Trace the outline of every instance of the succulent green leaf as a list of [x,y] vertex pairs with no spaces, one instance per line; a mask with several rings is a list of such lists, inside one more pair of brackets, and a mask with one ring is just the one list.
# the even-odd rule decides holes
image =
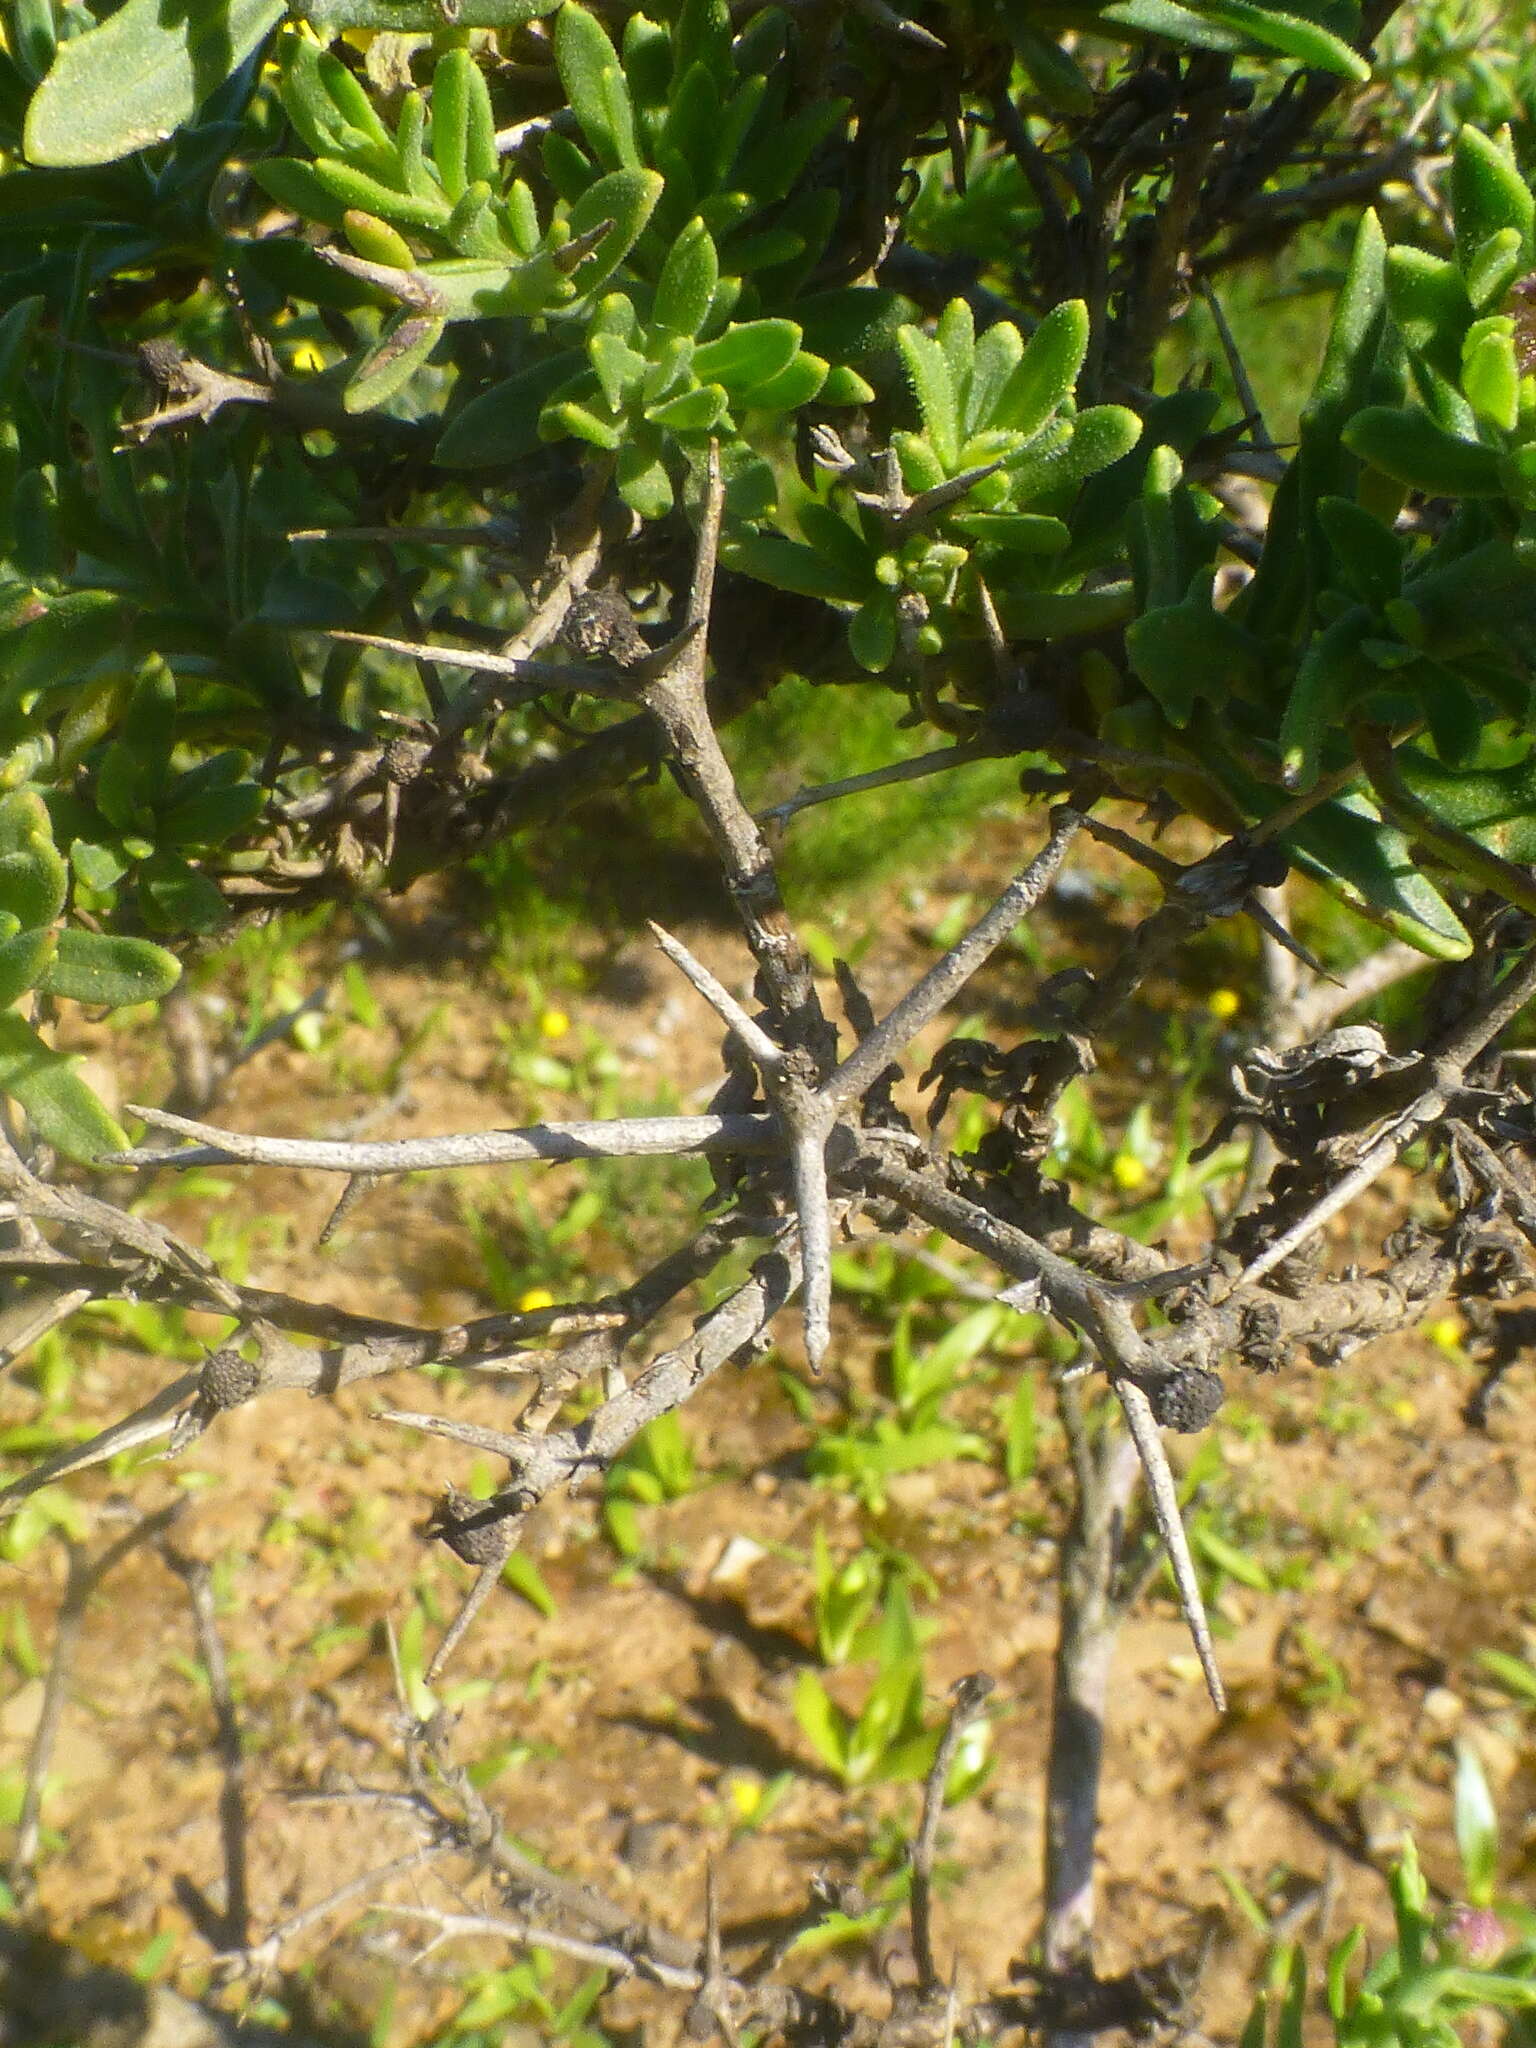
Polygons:
[[1074,388],[1086,354],[1089,334],[1087,307],[1081,299],[1061,302],[1042,320],[996,398],[989,423],[1031,438],[1040,432]]
[[1407,487],[1433,495],[1456,497],[1495,497],[1502,494],[1499,457],[1493,449],[1450,433],[1418,409],[1370,406],[1355,414],[1342,432],[1343,445],[1353,453]]
[[1010,323],[998,320],[975,343],[971,371],[965,394],[963,432],[966,439],[991,424],[1006,425],[1004,421],[996,420],[998,404],[1010,377],[1023,358],[1024,344],[1018,330]]
[[471,183],[482,181],[494,186],[499,180],[499,166],[496,154],[494,114],[483,73],[467,48],[448,49],[438,60],[432,80],[431,129],[431,154],[445,193],[456,204]]
[[1409,347],[1434,366],[1442,376],[1454,377],[1459,366],[1462,340],[1472,316],[1472,308],[1461,273],[1454,263],[1407,244],[1388,250],[1384,272],[1389,309]]
[[858,528],[831,506],[811,499],[799,511],[800,530],[805,541],[842,580],[846,592],[851,598],[867,595],[872,587],[876,551]]
[[821,391],[828,372],[828,365],[823,359],[801,349],[782,371],[740,394],[739,402],[744,406],[760,411],[788,413],[816,398]]
[[[294,165],[293,160],[277,159],[252,169],[263,172],[257,181],[285,203],[293,203],[288,196],[306,193],[308,182],[294,178],[293,170],[308,170],[314,183],[335,203],[367,212],[396,223],[443,231],[451,218],[452,208],[444,194],[401,191],[345,160],[321,156],[312,166]],[[279,173],[280,184],[272,174]]]
[[1076,486],[1130,452],[1141,436],[1142,420],[1127,408],[1106,405],[1090,408],[1069,424],[1059,444],[1028,448],[1010,470],[1015,482],[1015,497],[1021,502]]
[[1512,230],[1518,235],[1522,257],[1527,264],[1536,257],[1536,199],[1522,177],[1507,142],[1494,141],[1469,124],[1460,127],[1452,153],[1450,192],[1458,263],[1469,277],[1480,252],[1491,236]]
[[541,410],[557,388],[570,382],[570,360],[557,356],[532,364],[477,396],[450,420],[439,439],[433,460],[446,469],[472,469],[501,466],[537,449],[541,438],[539,424]]
[[158,931],[204,933],[219,930],[228,920],[228,911],[216,885],[179,856],[167,851],[153,854],[139,865],[135,878],[143,922]]
[[0,702],[17,705],[32,692],[74,684],[110,654],[123,649],[135,614],[127,600],[113,592],[86,588],[45,599],[47,610],[0,641]]
[[609,171],[638,168],[640,161],[635,138],[633,109],[619,56],[601,23],[573,0],[567,0],[557,18],[554,37],[555,58],[573,115],[602,167]]
[[1522,239],[1517,230],[1511,228],[1498,231],[1479,245],[1463,269],[1469,298],[1474,308],[1483,311],[1501,302],[1525,266]]
[[867,562],[861,565],[861,574],[852,577],[837,564],[826,560],[817,549],[774,534],[753,534],[723,544],[721,557],[729,567],[771,586],[795,594],[837,603],[860,603],[870,594],[871,568]]
[[578,400],[556,400],[545,406],[541,415],[540,432],[544,438],[557,439],[564,437],[576,438],[610,453],[618,451],[624,444],[624,436],[617,424],[601,417]]
[[1466,335],[1462,351],[1461,390],[1479,419],[1505,431],[1513,432],[1519,419],[1520,375],[1514,336],[1514,322],[1509,316],[1495,315],[1475,322]]
[[937,340],[918,327],[903,325],[897,338],[909,381],[919,410],[922,434],[947,475],[958,469],[960,456],[960,423],[959,398],[947,356]]
[[1009,27],[1014,47],[1025,73],[1036,92],[1053,112],[1079,119],[1091,113],[1094,103],[1092,86],[1073,56],[1054,40],[1021,18],[1018,8],[1009,9]]
[[29,104],[24,131],[24,152],[32,164],[61,167],[103,164],[164,140],[190,121],[199,106],[260,43],[284,16],[283,0],[193,0],[171,12],[158,0],[129,0],[100,24],[59,45],[52,66]]
[[58,947],[42,984],[48,992],[83,1003],[114,1008],[158,999],[175,987],[180,977],[180,965],[173,953],[147,940],[65,928],[58,935]]
[[12,385],[25,361],[46,302],[42,295],[34,295],[20,300],[9,308],[0,319],[0,399],[8,399]]
[[1279,731],[1286,786],[1301,790],[1312,788],[1318,777],[1323,747],[1336,732],[1352,704],[1380,682],[1379,674],[1365,656],[1362,643],[1376,630],[1376,622],[1365,606],[1354,606],[1312,639],[1300,663]]
[[0,909],[15,916],[23,929],[51,925],[63,909],[68,883],[67,867],[46,831],[38,830],[30,834],[22,848],[0,854]]
[[580,263],[570,279],[579,294],[588,294],[596,290],[622,263],[645,228],[663,190],[663,179],[652,170],[627,170],[610,173],[589,186],[570,209],[569,226],[573,237],[579,237],[606,221],[610,230],[594,251]]
[[674,495],[670,477],[660,458],[642,445],[627,441],[620,450],[615,467],[615,486],[624,502],[642,519],[654,520],[664,518],[672,509]]
[[1259,643],[1211,604],[1205,588],[1182,603],[1145,612],[1126,632],[1126,646],[1131,664],[1172,724],[1181,727],[1188,723],[1197,699],[1204,698],[1219,706],[1232,694],[1252,694],[1263,677],[1263,649]]
[[0,1013],[0,1093],[20,1102],[40,1139],[72,1158],[86,1163],[103,1154],[126,1149],[127,1136],[75,1071],[73,1061],[46,1045],[36,1032],[15,1012]]
[[683,228],[667,254],[656,289],[652,310],[652,326],[672,333],[692,337],[697,335],[709,311],[711,300],[720,276],[719,258],[711,235],[701,219],[695,218]]
[[1319,805],[1279,836],[1279,842],[1305,871],[1329,883],[1344,900],[1430,957],[1447,960],[1466,959],[1473,947],[1465,927],[1426,878],[1403,833],[1384,823],[1364,797],[1344,797]]
[[262,810],[266,795],[255,783],[241,782],[230,785],[202,788],[170,804],[158,814],[157,825],[161,842],[173,846],[201,847],[219,845],[250,825]]
[[721,384],[734,395],[766,381],[789,366],[801,344],[801,330],[796,323],[782,319],[764,319],[731,326],[714,341],[700,345],[693,354],[693,369],[701,379]]
[[8,1009],[40,982],[53,956],[59,935],[49,926],[17,931],[0,943],[0,1011]]
[[700,385],[646,408],[646,416],[654,424],[676,434],[695,434],[708,432],[725,417],[728,406],[727,394],[719,385]]
[[1404,552],[1402,543],[1389,528],[1353,500],[1329,496],[1318,501],[1319,524],[1331,550],[1333,566],[1340,581],[1362,602],[1376,609],[1401,593]]
[[617,412],[622,410],[629,394],[638,389],[647,367],[646,358],[616,334],[599,332],[588,336],[588,353],[610,409]]
[[1175,0],[1113,0],[1099,10],[1100,21],[1108,27],[1118,26],[1130,32],[1134,37],[1157,36],[1188,47],[1228,51],[1241,50],[1246,39],[1241,33]]
[[1200,12],[1204,18],[1230,28],[1255,45],[1289,57],[1306,66],[1362,83],[1371,77],[1371,66],[1349,44],[1319,23],[1246,0],[1201,0]]
[[879,673],[887,668],[895,655],[898,637],[898,616],[895,594],[882,589],[865,602],[849,621],[848,632],[850,649],[861,667],[871,673]]
[[945,530],[955,529],[982,546],[1020,554],[1054,554],[1070,545],[1070,529],[1059,519],[1043,514],[999,512],[965,512],[948,514],[944,522]]

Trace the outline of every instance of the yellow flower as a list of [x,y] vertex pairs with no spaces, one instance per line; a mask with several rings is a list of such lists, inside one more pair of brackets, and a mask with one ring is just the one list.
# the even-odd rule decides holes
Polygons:
[[1117,1187],[1126,1192],[1132,1192],[1142,1187],[1148,1178],[1148,1170],[1144,1163],[1132,1153],[1120,1153],[1114,1158],[1111,1168],[1111,1175]]
[[515,1306],[519,1313],[530,1313],[554,1306],[554,1296],[546,1288],[535,1287],[525,1291],[517,1300]]
[[295,371],[304,372],[322,372],[326,367],[325,357],[320,350],[313,342],[303,341],[294,348],[290,360],[290,368]]
[[567,1035],[571,1027],[571,1021],[567,1013],[552,1007],[541,1011],[538,1020],[538,1028],[542,1037],[548,1040],[557,1040]]
[[1242,1005],[1242,999],[1238,992],[1230,988],[1223,987],[1212,991],[1207,1000],[1207,1008],[1210,1014],[1219,1021],[1228,1021],[1238,1013]]
[[1434,1343],[1445,1349],[1454,1349],[1461,1343],[1465,1329],[1463,1321],[1457,1314],[1446,1314],[1427,1323],[1424,1327],[1424,1334]]

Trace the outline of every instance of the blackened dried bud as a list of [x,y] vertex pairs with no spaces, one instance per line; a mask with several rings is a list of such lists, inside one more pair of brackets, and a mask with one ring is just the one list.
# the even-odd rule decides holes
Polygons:
[[1193,1433],[1205,1427],[1219,1411],[1224,1399],[1224,1386],[1218,1375],[1207,1370],[1190,1367],[1182,1370],[1147,1391],[1155,1422],[1181,1433]]
[[1284,882],[1289,872],[1289,863],[1282,849],[1271,843],[1265,842],[1253,847],[1250,852],[1248,862],[1249,875],[1253,886],[1265,888],[1277,887]]
[[192,386],[185,369],[185,353],[176,342],[168,337],[155,337],[142,342],[137,351],[140,368],[147,381],[164,394],[171,397],[184,397],[190,395]]
[[585,661],[608,661],[622,670],[633,668],[653,652],[636,625],[628,603],[617,590],[584,591],[570,605],[560,635],[572,652]]
[[436,1506],[427,1524],[427,1533],[440,1540],[466,1563],[483,1566],[502,1562],[510,1551],[514,1520],[505,1503],[476,1501],[451,1485]]
[[426,742],[397,736],[385,745],[381,759],[381,767],[385,781],[401,786],[407,785],[419,776],[431,755],[431,746]]
[[259,1387],[261,1372],[259,1361],[247,1359],[236,1347],[226,1347],[205,1359],[199,1378],[199,1395],[216,1412],[233,1408],[252,1398]]

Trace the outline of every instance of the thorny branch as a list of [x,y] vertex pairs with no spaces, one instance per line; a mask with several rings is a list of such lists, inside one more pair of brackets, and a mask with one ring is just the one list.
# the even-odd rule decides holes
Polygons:
[[[488,1502],[448,1491],[430,1526],[477,1574],[431,1665],[438,1674],[493,1588],[532,1508],[553,1491],[594,1482],[649,1423],[679,1407],[722,1366],[763,1348],[798,1290],[812,1368],[832,1343],[832,1234],[867,1213],[880,1228],[935,1229],[995,1267],[1014,1306],[1042,1309],[1079,1333],[1109,1380],[1130,1430],[1087,1443],[1076,1389],[1062,1394],[1081,1497],[1075,1590],[1064,1602],[1057,1752],[1062,1760],[1050,1831],[1048,1968],[1091,1975],[1092,1852],[1119,1529],[1139,1469],[1214,1703],[1223,1695],[1160,1428],[1199,1429],[1212,1417],[1233,1362],[1269,1371],[1299,1347],[1325,1357],[1418,1320],[1435,1296],[1506,1285],[1512,1242],[1536,1242],[1536,1200],[1508,1147],[1536,1148],[1536,1108],[1500,1074],[1488,1050],[1536,990],[1533,951],[1419,1058],[1390,1059],[1358,1035],[1326,1033],[1335,1018],[1420,963],[1390,946],[1341,984],[1301,981],[1272,1051],[1249,1049],[1250,1068],[1269,1077],[1242,1105],[1276,1148],[1264,1202],[1215,1226],[1202,1256],[1188,1264],[1082,1214],[1046,1170],[1062,1092],[1092,1067],[1097,1043],[1173,952],[1215,919],[1246,914],[1280,944],[1285,930],[1264,902],[1284,873],[1272,848],[1232,839],[1187,867],[1091,813],[1100,788],[1086,784],[1050,814],[1046,842],[981,919],[877,1022],[850,972],[838,973],[853,1044],[842,1052],[758,825],[742,801],[703,688],[722,488],[711,467],[691,588],[678,634],[655,651],[593,586],[600,555],[591,526],[519,646],[532,651],[560,631],[590,666],[558,671],[563,684],[636,703],[695,800],[726,874],[758,976],[756,1016],[677,940],[655,928],[659,944],[721,1018],[733,1043],[728,1078],[709,1114],[546,1124],[443,1138],[333,1143],[232,1132],[149,1106],[132,1112],[178,1143],[141,1143],[107,1164],[143,1168],[237,1163],[371,1176],[447,1167],[512,1168],[554,1160],[703,1155],[716,1162],[718,1213],[685,1245],[610,1299],[423,1330],[229,1280],[165,1227],[37,1173],[12,1149],[0,1154],[0,1272],[18,1291],[0,1316],[0,1341],[9,1360],[89,1301],[116,1297],[174,1302],[228,1318],[225,1342],[95,1439],[44,1460],[0,1494],[0,1510],[123,1449],[168,1437],[175,1452],[232,1407],[288,1388],[316,1393],[428,1365],[522,1377],[529,1401],[512,1429],[397,1406],[379,1418],[501,1458],[507,1476]],[[1137,860],[1164,893],[1097,976],[1059,977],[1036,992],[1034,1034],[1006,1053],[969,1039],[939,1056],[935,1123],[956,1090],[981,1092],[1000,1106],[997,1128],[963,1161],[916,1137],[891,1092],[910,1048],[1049,891],[1084,826],[1113,853]],[[444,1938],[475,1931],[534,1941],[691,1995],[725,2035],[754,2019],[806,2040],[829,2016],[816,2001],[751,1981],[723,1961],[717,1906],[709,1905],[703,1961],[653,1931],[640,1940],[613,1908],[570,1936],[537,1917],[398,1906]],[[574,1900],[499,1838],[482,1800],[462,1783],[459,1833],[430,1802],[415,1809],[429,1840],[253,1941],[237,1848],[240,1740],[216,1681],[219,1652],[199,1607],[200,1643],[215,1691],[229,1785],[227,1948],[247,1966],[264,1966],[303,1931],[453,1848],[471,1849],[525,1896]],[[1447,1224],[1398,1232],[1378,1270],[1285,1284],[1298,1256],[1415,1141],[1424,1139],[1479,1202],[1455,1201]],[[943,1984],[931,1926],[931,1866],[939,1800],[931,1785],[913,1858],[913,1936],[926,2008],[835,2037],[883,2045],[927,2039]],[[747,1281],[645,1360],[628,1357],[668,1309],[744,1239],[761,1246]],[[585,1384],[602,1396],[580,1422],[559,1427],[563,1401]],[[972,2023],[1012,2024],[1018,2000],[969,2009]],[[530,668],[522,651],[495,665],[514,680]],[[65,1622],[83,1600],[74,1567]],[[1489,981],[1502,940],[1487,939]]]

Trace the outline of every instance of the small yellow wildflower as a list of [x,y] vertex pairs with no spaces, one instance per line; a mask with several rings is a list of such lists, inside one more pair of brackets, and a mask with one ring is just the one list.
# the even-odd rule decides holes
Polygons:
[[762,1805],[764,1788],[760,1780],[733,1774],[727,1781],[727,1789],[730,1800],[741,1822],[746,1823],[752,1820]]
[[1406,1425],[1414,1423],[1418,1418],[1419,1411],[1415,1402],[1405,1397],[1400,1397],[1389,1402],[1390,1411],[1396,1420]]
[[290,360],[290,367],[293,371],[315,373],[322,372],[326,367],[325,357],[317,345],[312,342],[304,341],[297,344],[292,353]]
[[543,1010],[538,1017],[538,1028],[541,1036],[547,1040],[558,1040],[567,1035],[571,1027],[571,1021],[568,1015],[560,1009],[551,1007]]
[[1453,1314],[1447,1314],[1431,1321],[1424,1326],[1424,1334],[1433,1342],[1445,1349],[1455,1348],[1461,1343],[1465,1326],[1460,1316]]
[[519,1313],[530,1313],[554,1306],[554,1295],[543,1287],[535,1287],[525,1291],[517,1300],[515,1306]]
[[1242,1005],[1242,999],[1237,991],[1228,987],[1223,987],[1212,991],[1208,998],[1206,1007],[1211,1015],[1219,1021],[1225,1022],[1237,1015]]
[[1148,1177],[1147,1166],[1132,1153],[1120,1153],[1114,1158],[1111,1168],[1111,1175],[1117,1187],[1126,1192],[1136,1191],[1144,1185]]

